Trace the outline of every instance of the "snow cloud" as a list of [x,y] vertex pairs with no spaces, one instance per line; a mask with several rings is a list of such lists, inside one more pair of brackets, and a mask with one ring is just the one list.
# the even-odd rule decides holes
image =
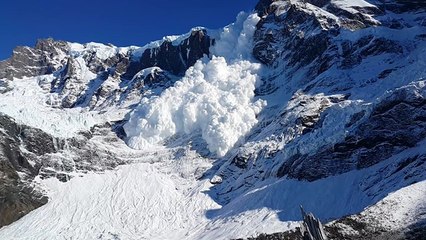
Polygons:
[[159,97],[144,98],[136,109],[132,112],[128,123],[124,126],[128,139],[127,143],[131,148],[144,149],[153,144],[158,144],[177,133],[200,133],[207,144],[209,150],[219,156],[225,155],[240,139],[246,135],[257,122],[256,116],[267,103],[261,100],[254,101],[254,92],[261,65],[252,61],[250,55],[252,44],[251,40],[255,29],[255,25],[259,19],[256,15],[240,14],[236,22],[224,29],[216,46],[212,48],[213,55],[212,59],[205,58],[199,61],[192,67],[188,69],[184,77],[173,86],[164,91]]

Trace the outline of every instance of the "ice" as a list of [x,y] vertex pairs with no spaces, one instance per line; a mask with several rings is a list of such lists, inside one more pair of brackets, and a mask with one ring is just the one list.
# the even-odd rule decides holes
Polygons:
[[132,79],[132,81],[136,79],[146,79],[144,78],[150,74],[155,74],[156,72],[160,72],[162,71],[161,68],[157,67],[149,67],[151,68],[147,68],[143,69],[136,74],[135,75]]
[[137,49],[137,47],[117,47],[113,45],[109,44],[107,45],[100,43],[91,42],[86,44],[72,43],[68,43],[68,45],[70,49],[70,54],[74,57],[78,57],[87,54],[95,53],[97,58],[104,60],[113,57],[118,53],[126,53],[131,50]]
[[[43,130],[45,132],[59,138],[68,138],[76,136],[79,132],[88,131],[95,125],[111,121],[116,121],[120,120],[128,113],[129,109],[115,107],[104,112],[92,111],[86,108],[79,107],[69,108],[60,108],[61,96],[42,87],[46,85],[50,85],[55,78],[53,74],[20,79],[4,82],[7,87],[5,92],[1,94],[0,101],[0,114],[4,114],[13,118],[19,123]],[[95,75],[90,72],[84,64],[84,60],[80,57],[75,59],[82,67],[78,69],[78,75],[82,77],[82,80],[87,82]],[[107,81],[103,84],[114,84]]]
[[250,58],[251,41],[258,19],[257,15],[240,14],[236,23],[224,28],[217,45],[211,50],[214,56],[210,59],[205,58],[196,62],[194,66],[188,69],[184,77],[172,87],[166,90],[158,97],[144,98],[137,109],[132,112],[128,123],[124,126],[128,139],[129,146],[138,149],[147,148],[154,144],[160,144],[169,137],[179,133],[190,134],[200,132],[210,151],[218,156],[222,156],[245,136],[257,122],[256,116],[266,104],[265,100],[254,100],[254,91],[259,78],[260,65]]
[[8,83],[11,90],[1,95],[0,100],[0,114],[5,114],[15,118],[17,122],[40,129],[56,137],[71,137],[82,131],[87,131],[94,125],[98,123],[102,123],[108,120],[105,116],[79,108],[67,109],[54,108],[47,103],[55,98],[55,94],[51,94],[40,87],[39,82],[44,81],[48,82],[53,80],[54,76],[50,75],[16,80]]

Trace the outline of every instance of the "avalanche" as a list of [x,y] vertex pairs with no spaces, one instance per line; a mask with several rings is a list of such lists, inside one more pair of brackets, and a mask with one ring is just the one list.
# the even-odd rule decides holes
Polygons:
[[222,156],[245,136],[257,122],[256,116],[266,104],[265,100],[254,100],[254,91],[259,79],[258,75],[261,65],[250,58],[251,40],[259,17],[255,14],[250,15],[240,14],[236,23],[226,27],[220,35],[220,39],[212,50],[213,55],[211,59],[205,58],[199,61],[186,72],[185,76],[172,87],[166,90],[158,97],[144,98],[137,109],[132,112],[128,123],[124,127],[128,138],[128,143],[132,148],[143,149],[153,144],[160,144],[168,138],[180,133],[189,134],[194,132],[199,133],[207,144],[209,150],[218,156]]

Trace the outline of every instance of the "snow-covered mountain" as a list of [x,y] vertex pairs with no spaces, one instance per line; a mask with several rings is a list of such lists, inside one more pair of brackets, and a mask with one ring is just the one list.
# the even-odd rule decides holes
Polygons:
[[426,229],[426,5],[421,1],[377,0],[260,0],[253,13],[240,13],[233,24],[217,30],[195,28],[180,36],[169,36],[141,47],[118,47],[96,43],[81,44],[49,39],[39,40],[35,47],[17,47],[10,58],[0,63],[0,239],[226,239],[255,237],[263,233],[260,239],[301,238],[294,230],[301,220],[300,205],[320,218],[330,239],[421,239]]

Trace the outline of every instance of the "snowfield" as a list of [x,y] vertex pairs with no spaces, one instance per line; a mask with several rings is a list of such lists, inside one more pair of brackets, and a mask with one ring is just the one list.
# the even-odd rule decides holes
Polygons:
[[[33,239],[203,239],[230,239],[289,230],[298,226],[300,204],[324,219],[328,219],[361,211],[361,215],[374,216],[383,216],[380,224],[390,229],[416,221],[416,216],[426,209],[423,201],[426,196],[426,180],[393,192],[376,204],[363,210],[365,206],[375,203],[381,196],[374,198],[362,192],[363,184],[387,164],[380,164],[371,169],[350,172],[345,174],[316,181],[312,183],[287,179],[266,181],[256,186],[249,192],[225,205],[218,204],[212,197],[215,193],[208,178],[204,178],[200,175],[214,163],[210,160],[202,157],[192,150],[180,148],[172,149],[156,149],[155,152],[137,151],[121,146],[121,155],[134,158],[135,163],[100,173],[76,174],[70,181],[63,183],[54,178],[36,180],[39,187],[48,191],[49,203],[31,212],[16,222],[0,229],[0,236],[4,239],[28,240]],[[424,152],[423,146],[407,151],[387,161],[392,161],[403,156]]]
[[145,239],[225,239],[255,235],[264,232],[270,232],[287,229],[294,225],[290,223],[281,223],[275,211],[263,208],[245,212],[235,216],[224,217],[208,214],[222,208],[207,194],[211,185],[208,179],[197,181],[196,176],[199,167],[206,167],[210,165],[209,161],[198,156],[194,153],[188,153],[182,159],[174,159],[173,151],[166,150],[149,154],[144,151],[138,163],[119,167],[115,170],[102,173],[90,173],[86,175],[76,176],[68,182],[63,183],[54,178],[43,180],[37,180],[43,189],[48,189],[49,203],[35,210],[20,220],[0,230],[1,239]]
[[57,108],[52,104],[58,98],[56,94],[45,90],[40,87],[41,82],[49,84],[55,78],[51,75],[47,75],[33,78],[21,79],[15,81],[7,82],[9,91],[1,95],[0,100],[0,112],[10,116],[17,120],[19,123],[38,128],[54,136],[64,138],[75,136],[78,132],[88,130],[96,124],[104,123],[109,120],[113,120],[112,116],[117,113],[107,116],[81,108],[65,109]]

